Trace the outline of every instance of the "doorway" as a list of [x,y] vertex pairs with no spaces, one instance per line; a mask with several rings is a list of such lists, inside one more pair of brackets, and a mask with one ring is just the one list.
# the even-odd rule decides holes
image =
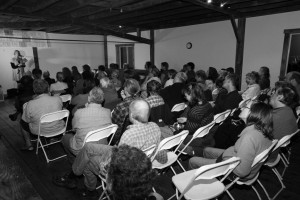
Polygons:
[[117,63],[120,67],[122,69],[124,68],[124,64],[128,64],[131,68],[134,68],[134,44],[120,44],[116,45],[116,61]]

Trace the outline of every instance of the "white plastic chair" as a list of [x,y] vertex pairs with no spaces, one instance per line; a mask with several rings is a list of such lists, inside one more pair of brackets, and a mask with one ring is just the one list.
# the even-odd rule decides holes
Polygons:
[[[36,153],[37,156],[38,154],[38,148],[42,148],[44,154],[46,158],[47,163],[50,163],[48,162],[53,161],[66,156],[67,155],[63,155],[56,158],[50,159],[48,157],[44,148],[45,147],[56,143],[60,143],[61,142],[60,140],[52,142],[51,142],[48,144],[43,145],[41,141],[41,137],[48,138],[54,137],[59,135],[63,135],[65,132],[67,127],[69,115],[69,111],[67,110],[62,110],[60,111],[54,112],[41,116],[39,124],[38,135]],[[60,130],[56,132],[49,133],[45,133],[41,132],[41,125],[45,123],[48,123],[64,119],[65,117],[66,119],[65,126]]]
[[[175,153],[178,152],[179,147],[182,143],[188,134],[188,132],[187,130],[183,130],[183,131],[176,135],[163,139],[160,143],[154,154],[151,158],[152,164],[152,168],[155,169],[162,169],[166,168],[170,166],[170,167],[174,174],[176,174],[176,173],[172,167],[171,165],[178,159],[178,155]],[[166,163],[164,164],[159,163],[155,158],[158,152],[162,150],[167,150],[172,148],[175,147],[177,148],[173,151],[168,151],[167,154],[168,159]]]
[[153,153],[156,147],[156,145],[154,144],[149,147],[143,150],[143,152],[148,156],[146,157],[151,157],[151,156]]
[[179,112],[184,110],[187,106],[185,103],[180,103],[175,105],[174,105],[172,109],[171,108],[171,112]]
[[246,100],[242,100],[239,104],[239,108],[242,108],[247,106],[247,104],[252,100],[250,99],[244,99]]
[[107,126],[103,128],[98,129],[93,131],[91,131],[86,135],[82,146],[83,146],[88,142],[95,142],[105,138],[109,138],[107,137],[112,136],[110,139],[110,141],[108,143],[109,146],[111,142],[118,127],[118,125],[114,124]]
[[[182,199],[183,195],[185,199],[202,200],[211,199],[217,197],[225,191],[225,186],[223,182],[226,178],[236,167],[240,163],[240,159],[236,157],[233,157],[229,159],[218,163],[203,166],[197,169],[192,170],[173,176],[172,179],[173,182],[176,187],[176,196],[178,200]],[[215,178],[220,176],[223,176],[221,180],[217,180],[219,179]],[[178,190],[181,194],[178,198]]]
[[[258,172],[256,176],[253,178],[249,180],[245,181],[241,181],[239,177],[238,177],[228,185],[227,185],[225,190],[232,200],[235,200],[229,191],[229,188],[235,183],[239,185],[246,185],[251,186],[251,187],[255,192],[259,199],[260,200],[261,200],[261,198],[258,192],[254,186],[253,186],[256,181],[261,185],[260,180],[259,182],[258,177],[260,173]],[[251,166],[251,168],[253,168],[262,163],[265,162],[269,155],[272,151],[276,144],[277,144],[278,140],[273,140],[272,143],[269,148],[268,148],[255,157],[253,162]]]
[[[205,126],[201,127],[198,129],[197,130],[193,135],[192,139],[186,144],[182,150],[179,150],[178,158],[181,154],[187,154],[184,151],[190,144],[193,140],[197,138],[201,138],[207,135],[211,129],[215,124],[215,121],[212,121],[211,123]],[[182,165],[179,161],[178,159],[177,162],[184,172],[185,171],[186,171]]]
[[69,94],[65,94],[67,95],[63,95],[59,96],[61,99],[63,103],[68,102],[70,103],[72,98],[73,97]]
[[214,118],[215,123],[216,123],[221,125],[226,119],[230,114],[231,112],[231,110],[229,109],[221,113],[215,115]]

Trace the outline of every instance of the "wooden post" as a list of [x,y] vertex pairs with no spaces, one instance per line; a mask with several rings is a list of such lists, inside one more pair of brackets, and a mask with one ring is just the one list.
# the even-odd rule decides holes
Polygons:
[[245,32],[246,22],[246,18],[241,18],[239,19],[238,20],[238,31],[237,29],[238,37],[240,39],[237,39],[236,48],[235,68],[235,74],[239,76],[240,78],[239,84],[239,88],[238,88],[239,90],[241,86],[242,74],[243,64],[244,46]]
[[35,66],[36,70],[37,69],[41,68],[39,66],[38,52],[37,47],[33,47],[33,54]]
[[154,30],[150,30],[150,41],[151,39],[150,48],[150,60],[153,65],[155,64],[155,41]]
[[283,49],[281,65],[280,72],[279,80],[284,80],[285,75],[287,70],[288,60],[288,55],[290,43],[290,37],[291,39],[290,33],[285,33]]
[[105,35],[103,36],[104,40],[104,61],[106,69],[108,69],[108,54],[107,39],[107,35]]

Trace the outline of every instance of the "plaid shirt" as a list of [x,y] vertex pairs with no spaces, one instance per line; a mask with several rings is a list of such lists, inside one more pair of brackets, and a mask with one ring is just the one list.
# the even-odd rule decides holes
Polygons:
[[162,105],[166,104],[165,103],[162,97],[157,94],[153,95],[152,95],[145,99],[149,104],[150,106],[150,108],[156,107]]
[[[152,122],[149,122],[145,124],[137,124],[129,125],[127,129],[123,134],[119,143],[119,146],[123,144],[126,144],[140,149],[143,150],[149,147],[154,144],[155,144],[157,148],[160,142],[161,134],[161,133],[160,129],[156,123]],[[157,155],[155,159],[162,164],[167,162],[167,153],[166,151],[162,151],[157,154]]]

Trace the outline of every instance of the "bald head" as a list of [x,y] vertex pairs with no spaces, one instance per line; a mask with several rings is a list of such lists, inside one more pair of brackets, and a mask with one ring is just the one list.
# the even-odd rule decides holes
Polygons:
[[147,123],[150,113],[150,107],[148,103],[144,100],[140,99],[136,100],[135,100],[130,104],[129,108],[130,116],[130,120],[133,122],[132,120],[135,120],[142,123]]

